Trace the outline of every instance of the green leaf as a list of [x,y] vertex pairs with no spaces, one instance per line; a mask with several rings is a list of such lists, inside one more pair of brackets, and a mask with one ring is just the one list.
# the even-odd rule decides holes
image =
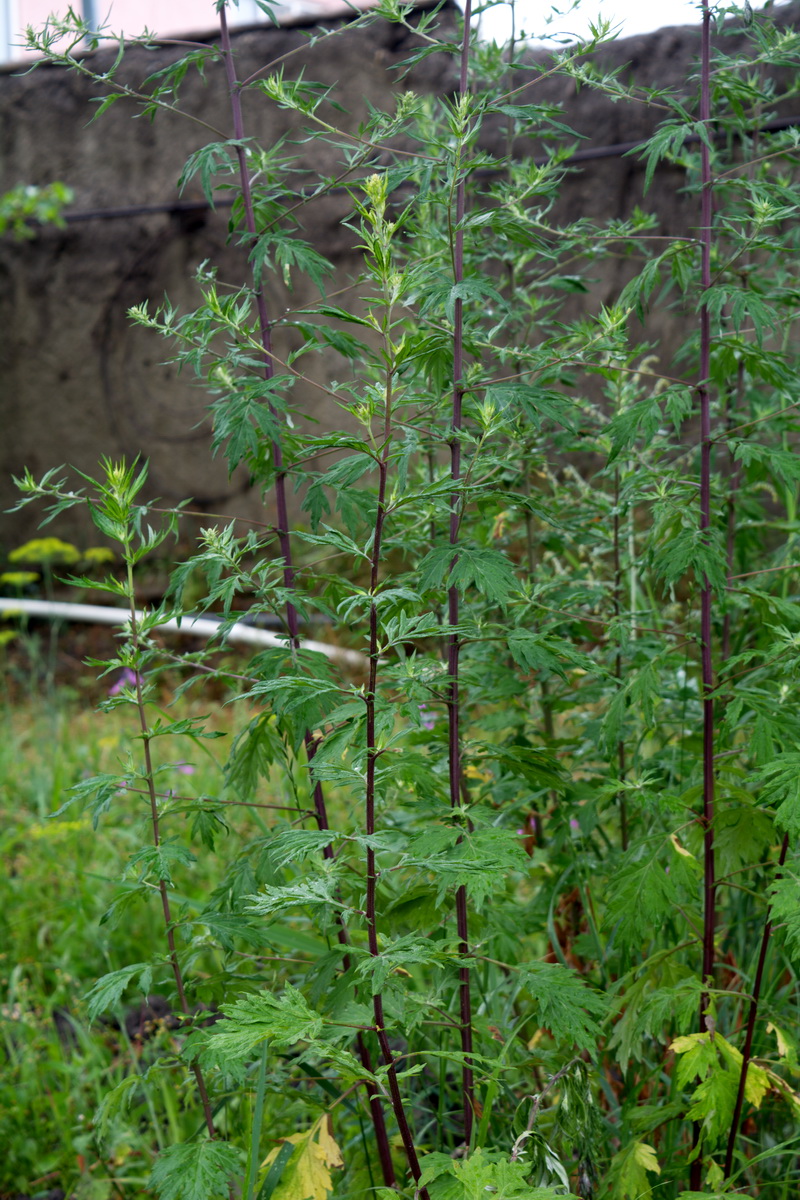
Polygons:
[[285,285],[291,290],[293,268],[307,274],[319,289],[323,292],[325,280],[333,271],[331,263],[321,254],[305,241],[288,236],[284,233],[271,231],[259,237],[251,252],[251,261],[258,277],[273,257],[276,263],[281,269]]
[[[354,485],[368,472],[375,468],[374,458],[369,453],[359,452],[345,457],[310,482],[302,506],[311,513],[313,529],[318,529],[322,514],[330,511],[329,496],[333,497],[337,511],[342,512],[345,518],[363,516],[372,509],[375,503],[374,495],[357,490]],[[355,535],[356,519],[346,521],[351,534]],[[349,545],[355,547],[354,553],[360,553],[356,543],[351,541]]]
[[293,325],[302,334],[304,342],[302,350],[295,353],[290,362],[295,361],[298,353],[305,351],[314,346],[328,346],[351,362],[362,362],[366,356],[366,350],[363,342],[348,332],[332,328],[313,325],[307,322],[296,321]]
[[207,805],[202,805],[191,810],[193,814],[192,825],[190,830],[192,838],[198,838],[207,849],[214,851],[217,837],[222,833],[228,833],[228,826],[218,809],[211,808]]
[[[670,1048],[675,1054],[680,1055],[676,1072],[676,1081],[679,1087],[684,1087],[695,1078],[699,1078],[686,1117],[702,1123],[704,1143],[711,1149],[729,1131],[743,1063],[742,1054],[718,1033],[704,1032],[685,1035],[674,1040]],[[748,1067],[745,1089],[746,1097],[757,1109],[770,1086],[768,1074],[752,1061]]]
[[483,311],[488,303],[498,306],[503,306],[503,300],[496,288],[488,279],[481,277],[471,277],[453,285],[446,301],[445,308],[447,319],[452,322],[454,318],[455,304],[456,300],[461,300],[464,305],[465,310],[474,305],[478,307],[479,311]]
[[346,907],[336,900],[336,886],[334,878],[330,875],[320,875],[316,877],[309,877],[297,883],[281,887],[267,887],[257,895],[249,897],[250,902],[246,911],[266,916],[270,916],[304,907],[314,907],[333,905],[342,908]]
[[731,1196],[735,1196],[737,1200],[751,1200],[751,1197],[738,1190],[734,1192],[727,1188],[723,1191],[716,1190],[703,1192],[683,1190],[677,1195],[677,1200],[731,1200]]
[[692,391],[687,387],[679,385],[672,385],[661,394],[664,402],[664,410],[671,421],[676,431],[679,431],[684,420],[692,414],[694,403]]
[[270,943],[269,933],[262,923],[255,923],[238,914],[212,911],[205,911],[196,920],[195,925],[206,926],[211,934],[225,950],[233,950],[237,941],[253,947],[260,947]]
[[93,1021],[100,1014],[116,1007],[125,991],[134,979],[138,977],[139,989],[145,997],[150,992],[152,985],[152,965],[147,963],[136,963],[104,975],[97,981],[86,995],[89,1019]]
[[324,304],[314,311],[320,315],[335,318],[347,323],[355,324],[372,329],[375,327],[373,322],[346,309],[336,306],[328,304]]
[[705,1078],[696,1087],[692,1096],[692,1102],[686,1113],[687,1119],[702,1123],[704,1143],[711,1146],[717,1145],[720,1139],[729,1132],[738,1088],[738,1075],[731,1071],[725,1069],[715,1063]]
[[210,206],[214,208],[213,178],[218,175],[231,175],[236,169],[235,149],[239,143],[233,140],[222,142],[210,143],[191,154],[187,160],[178,182],[179,191],[183,191],[186,185],[195,175],[199,175],[202,191]]
[[146,900],[152,897],[152,890],[147,884],[125,884],[120,892],[113,899],[101,917],[99,924],[108,926],[109,930],[117,928],[128,912],[137,902]]
[[652,1196],[652,1187],[647,1173],[660,1174],[661,1169],[654,1149],[645,1143],[634,1140],[612,1158],[609,1168],[610,1200],[649,1200]]
[[507,642],[509,651],[516,662],[528,671],[543,672],[546,676],[554,673],[566,681],[565,666],[595,672],[595,664],[589,656],[582,654],[564,639],[559,639],[520,628],[509,631]]
[[674,913],[677,895],[674,881],[657,858],[661,848],[649,852],[646,846],[637,848],[627,855],[620,868],[612,877],[608,889],[609,900],[605,923],[608,928],[615,926],[616,938],[625,947],[642,946],[647,944],[666,919]]
[[235,790],[241,799],[247,801],[253,798],[260,779],[268,779],[270,766],[283,756],[283,747],[279,733],[274,724],[274,719],[267,713],[255,718],[234,741],[225,768],[226,783]]
[[774,446],[767,446],[748,441],[729,439],[728,446],[733,451],[735,460],[742,462],[747,468],[755,464],[762,464],[767,472],[775,476],[779,482],[790,485],[800,480],[800,459],[794,451],[782,449]]
[[341,833],[325,830],[286,829],[276,833],[270,841],[269,846],[270,857],[277,867],[285,866],[292,862],[300,863],[313,856],[342,837]]
[[[161,736],[185,735],[193,739],[197,738],[211,740],[226,736],[224,732],[205,729],[205,724],[210,718],[206,715],[164,722],[159,716],[148,729],[147,737],[151,739]],[[160,621],[160,616],[156,619]]]
[[185,1143],[170,1146],[159,1154],[152,1169],[148,1186],[156,1189],[160,1200],[229,1200],[230,1189],[241,1173],[244,1159],[244,1151],[228,1142],[216,1140]]
[[294,375],[274,375],[271,379],[249,380],[246,385],[226,391],[224,399],[214,402],[211,407],[214,418],[212,449],[214,456],[222,447],[229,464],[229,475],[243,461],[257,462],[264,443],[280,440],[285,431],[275,415],[275,409],[282,410],[285,406],[283,395],[295,384]]
[[123,520],[114,520],[105,512],[91,501],[87,501],[87,506],[92,520],[99,531],[112,540],[123,543],[129,538],[130,530],[128,522]]
[[432,827],[412,842],[404,859],[407,864],[432,873],[438,885],[438,899],[441,904],[448,891],[464,887],[476,908],[480,909],[487,897],[505,890],[510,872],[529,872],[530,862],[517,832],[509,829],[479,828],[466,832],[456,827]]
[[668,585],[676,584],[689,571],[693,572],[699,586],[703,587],[706,579],[712,588],[722,590],[727,586],[725,553],[720,530],[684,528],[657,547],[653,556],[653,567]]
[[82,802],[84,809],[91,811],[93,828],[97,828],[100,816],[109,811],[112,800],[121,795],[125,785],[124,780],[118,775],[106,773],[89,777],[69,789],[69,797],[62,806],[50,815],[50,819],[60,816],[74,804]]
[[94,1123],[98,1139],[103,1146],[115,1121],[127,1113],[135,1096],[142,1086],[142,1080],[140,1074],[136,1073],[126,1076],[117,1084],[106,1093],[95,1112]]
[[513,1162],[496,1152],[483,1150],[479,1148],[470,1157],[459,1160],[443,1153],[435,1153],[424,1156],[421,1161],[421,1175],[418,1186],[428,1189],[431,1200],[486,1200],[489,1195],[495,1200],[556,1200],[567,1195],[562,1189],[532,1186],[525,1177],[530,1169],[523,1161]]
[[444,944],[419,935],[411,934],[396,939],[376,957],[364,954],[357,966],[356,973],[358,977],[369,981],[373,995],[383,991],[389,981],[397,982],[395,974],[407,975],[410,967],[444,967],[449,965],[451,956]]
[[612,462],[640,438],[647,442],[651,441],[658,430],[662,420],[660,398],[656,396],[649,396],[617,414],[608,424],[607,433],[611,440],[612,449],[608,461]]
[[768,803],[774,804],[781,801],[775,813],[776,824],[791,836],[793,842],[800,837],[800,752],[784,752],[761,769],[758,778],[762,785],[762,798]]
[[770,889],[770,918],[774,925],[779,926],[789,952],[796,963],[800,963],[800,880],[789,868],[783,867],[780,878],[775,879]]
[[172,870],[175,865],[189,866],[197,861],[195,856],[184,846],[173,840],[159,842],[158,846],[146,846],[130,856],[128,868],[139,868],[139,882],[143,881],[151,875],[169,887],[173,886]]
[[754,291],[749,288],[736,288],[729,285],[711,287],[700,297],[700,304],[706,304],[713,319],[718,320],[724,311],[737,333],[741,330],[746,321],[751,324],[755,333],[756,344],[762,346],[764,334],[773,331],[779,324],[775,307],[767,303]]
[[533,998],[537,1023],[542,1027],[549,1030],[556,1042],[570,1044],[592,1053],[596,1052],[601,1033],[600,1022],[609,1012],[610,1002],[606,996],[591,989],[576,971],[557,964],[534,962],[526,964],[519,971],[520,981]]
[[512,564],[506,556],[497,550],[460,546],[456,557],[452,549],[448,546],[434,549],[425,556],[419,565],[419,588],[421,592],[442,586],[446,581],[448,586],[456,586],[464,595],[469,587],[475,586],[491,601],[503,605],[507,602],[512,592],[519,586]]
[[275,1050],[289,1047],[300,1041],[309,1041],[319,1036],[323,1028],[322,1018],[310,1008],[302,993],[289,984],[279,996],[264,991],[245,995],[239,1000],[220,1007],[227,1019],[217,1022],[211,1029],[198,1031],[193,1035],[192,1048],[202,1047],[200,1056],[202,1062],[212,1063],[225,1069],[229,1065],[238,1065],[252,1058],[257,1048],[267,1039]]
[[[655,170],[662,159],[672,157],[680,150],[689,136],[694,133],[702,136],[706,132],[698,127],[703,123],[697,122],[692,124],[681,121],[670,120],[662,123],[652,137],[648,139],[644,146],[646,167],[644,190],[648,190],[653,179]],[[643,148],[637,147],[635,152],[639,152]]]
[[663,968],[645,970],[638,979],[627,985],[623,996],[618,1002],[620,1013],[607,1047],[617,1052],[617,1060],[623,1070],[627,1070],[631,1058],[639,1058],[645,1044],[668,1040],[676,1031],[690,1028],[696,1018],[702,991],[701,981],[693,974],[670,982],[670,986],[657,986],[663,974]]
[[302,531],[298,531],[295,536],[308,544],[323,547],[329,552],[336,550],[356,561],[363,559],[369,562],[369,556],[368,552],[340,530],[327,525],[322,524],[323,534],[313,534]]

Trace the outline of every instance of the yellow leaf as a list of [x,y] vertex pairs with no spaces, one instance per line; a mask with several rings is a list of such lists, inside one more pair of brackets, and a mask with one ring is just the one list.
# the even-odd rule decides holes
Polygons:
[[323,1152],[326,1165],[330,1168],[342,1168],[344,1164],[340,1148],[334,1139],[330,1131],[330,1118],[323,1117],[320,1123],[318,1143]]
[[657,1174],[661,1174],[661,1169],[657,1159],[655,1150],[647,1144],[638,1142],[635,1145],[633,1156],[637,1164],[647,1171]]
[[491,773],[483,771],[473,764],[471,764],[466,767],[464,773],[467,778],[476,779],[482,781],[488,781],[492,779]]
[[[294,1134],[280,1141],[294,1144],[296,1148],[284,1169],[281,1178],[272,1195],[274,1200],[326,1200],[333,1187],[330,1169],[344,1166],[340,1149],[329,1129],[329,1118],[323,1115],[307,1133]],[[264,1175],[280,1152],[281,1145],[277,1145],[262,1163],[262,1171]]]
[[794,1046],[781,1029],[770,1022],[767,1026],[767,1032],[775,1034],[777,1043],[778,1053],[781,1058],[791,1058],[794,1052]]
[[631,1142],[612,1158],[610,1177],[611,1187],[610,1200],[652,1200],[653,1192],[647,1176],[648,1172],[660,1175],[660,1168],[653,1148],[645,1143]]
[[[767,1072],[751,1060],[748,1064],[745,1085],[745,1098],[758,1109],[763,1098],[770,1087],[770,1082]],[[741,1072],[743,1061],[742,1053],[718,1033],[715,1036],[715,1043],[718,1050],[729,1067],[736,1072]]]
[[678,854],[695,862],[697,861],[695,856],[681,843],[676,834],[670,834],[670,840],[674,848]]
[[704,1033],[695,1033],[693,1034],[681,1036],[673,1040],[669,1047],[670,1050],[678,1054],[685,1053],[693,1048],[698,1044],[708,1040],[708,1035]]
[[745,1097],[756,1109],[760,1108],[762,1099],[770,1087],[770,1080],[766,1071],[751,1061],[748,1066],[745,1084]]
[[800,1095],[794,1092],[782,1077],[772,1070],[766,1069],[765,1073],[775,1089],[792,1108],[796,1116],[800,1116]]
[[506,525],[508,520],[509,514],[508,510],[504,510],[495,517],[492,533],[492,538],[495,539],[502,537],[505,531]]

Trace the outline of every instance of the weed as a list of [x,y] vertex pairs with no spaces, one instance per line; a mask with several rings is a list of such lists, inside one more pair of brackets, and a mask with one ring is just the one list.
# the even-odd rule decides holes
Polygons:
[[[52,20],[34,42],[47,57],[96,79],[110,103],[135,101],[148,116],[180,111],[180,84],[188,70],[220,71],[228,87],[231,130],[192,155],[181,178],[236,191],[230,227],[249,268],[235,285],[202,268],[195,311],[134,309],[132,319],[169,339],[176,361],[209,387],[214,450],[247,469],[274,505],[275,526],[209,525],[192,557],[177,565],[164,603],[138,616],[133,569],[177,530],[180,517],[147,504],[143,466],[106,461],[98,478],[21,477],[22,503],[45,500],[50,518],[78,503],[119,550],[125,574],[71,579],[105,591],[132,614],[116,654],[95,665],[115,680],[101,707],[115,720],[128,713],[135,746],[121,763],[80,773],[60,807],[83,840],[125,841],[126,866],[99,928],[119,938],[84,1001],[95,1023],[135,995],[168,994],[175,1023],[159,1055],[109,1073],[90,1132],[94,1154],[116,1189],[114,1149],[129,1139],[161,1200],[204,1200],[231,1195],[292,1200],[373,1193],[453,1200],[491,1193],[522,1198],[720,1197],[735,1192],[779,1200],[796,1190],[796,834],[798,830],[795,564],[797,497],[795,130],[767,131],[780,69],[797,62],[800,36],[750,13],[744,54],[711,43],[712,10],[704,3],[699,75],[686,92],[644,91],[591,63],[606,30],[546,61],[477,45],[466,21],[457,44],[438,38],[435,15],[387,4],[342,28],[388,18],[414,31],[410,62],[443,49],[460,63],[457,94],[436,100],[405,93],[356,127],[338,118],[335,94],[278,62],[240,82],[223,4],[219,40],[133,85],[116,62],[101,74],[75,48],[91,32],[78,20]],[[681,164],[698,211],[691,230],[667,243],[638,209],[627,220],[558,222],[558,198],[573,140],[561,112],[535,102],[537,82],[555,72],[625,103],[660,105],[665,119],[641,150],[648,185],[662,161]],[[291,113],[297,139],[335,139],[341,161],[307,195],[346,185],[363,270],[357,280],[333,284],[331,264],[304,237],[292,145],[258,148],[244,124],[243,93]],[[176,664],[153,634],[201,581],[200,606],[223,617],[215,645]],[[234,669],[218,660],[242,598],[280,623],[284,641]],[[216,719],[185,703],[211,681],[239,697],[231,744],[209,783],[179,771],[215,754]],[[653,303],[673,305],[693,327],[677,366],[637,339],[638,321]],[[623,246],[640,269],[611,302],[591,308],[590,264]],[[319,628],[361,654],[360,674],[307,646],[302,631]],[[325,393],[331,412],[319,432],[299,422],[309,387]],[[314,353],[340,356],[340,378],[321,385],[301,361]],[[276,299],[303,274],[319,297],[289,309]],[[514,146],[535,134],[547,148],[542,161],[514,157]],[[165,670],[185,672],[167,710],[158,689]],[[280,356],[276,334],[298,332],[301,349]],[[88,908],[79,937],[101,942]],[[302,517],[290,521],[289,488],[298,489]],[[39,865],[30,829],[19,853]],[[576,319],[564,297],[588,297]]]

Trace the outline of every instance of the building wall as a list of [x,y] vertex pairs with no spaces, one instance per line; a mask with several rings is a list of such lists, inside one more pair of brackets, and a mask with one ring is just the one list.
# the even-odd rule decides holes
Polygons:
[[[111,33],[134,39],[146,31],[162,39],[184,37],[190,33],[207,33],[216,27],[217,19],[214,0],[122,0],[73,0],[72,6],[95,30],[101,25]],[[20,61],[36,56],[25,48],[25,31],[28,26],[41,30],[52,13],[63,17],[70,7],[68,0],[0,0],[0,63]],[[231,28],[278,24],[283,26],[301,23],[310,17],[343,16],[352,7],[343,0],[267,0],[274,21],[255,0],[238,0],[237,4],[229,4],[228,19]],[[356,7],[370,7],[370,0],[356,0]]]
[[[31,73],[0,72],[0,193],[22,181],[35,185],[61,179],[75,191],[71,220],[65,229],[43,228],[32,241],[0,240],[0,552],[32,536],[39,516],[29,509],[13,516],[1,514],[17,497],[10,477],[27,466],[36,474],[62,462],[93,472],[101,455],[145,456],[150,462],[151,491],[170,504],[190,496],[203,511],[263,516],[263,505],[242,471],[229,481],[223,459],[210,460],[206,394],[189,377],[162,363],[170,350],[159,336],[132,326],[126,313],[134,303],[160,304],[166,293],[178,308],[195,307],[199,298],[193,276],[203,261],[214,261],[223,280],[246,280],[248,273],[244,251],[228,244],[227,210],[182,211],[176,183],[187,156],[208,141],[208,129],[165,112],[152,121],[131,119],[134,109],[122,102],[89,124],[96,87],[76,73],[46,65]],[[350,114],[342,119],[352,127],[365,117],[367,100],[380,107],[397,78],[391,69],[407,56],[413,39],[403,28],[379,21],[320,42],[309,55],[301,29],[263,29],[234,35],[239,71],[245,77],[273,59],[298,50],[293,67],[338,88],[338,98]],[[322,246],[344,276],[359,270],[351,233],[341,224],[353,211],[348,195],[340,192],[306,207],[304,236]],[[226,131],[231,124],[222,72],[211,72],[205,84],[198,76],[187,78],[181,104],[187,111]],[[248,133],[269,145],[291,129],[293,119],[253,93],[244,93]],[[136,82],[180,56],[179,48],[162,46],[154,50],[131,48],[122,73],[126,80]],[[435,55],[414,68],[405,85],[428,93],[448,83],[453,67],[448,55]],[[309,180],[338,169],[341,153],[332,147],[327,163],[319,143],[306,151]],[[273,289],[272,300],[277,309],[313,300],[301,283],[297,292]],[[59,524],[63,536],[86,537],[78,511]],[[341,370],[340,359],[309,367],[320,382]],[[297,390],[296,400],[313,415],[319,401],[313,389]],[[286,332],[278,338],[277,353],[287,353],[298,335]],[[182,200],[202,201],[202,192],[193,183]],[[104,70],[109,52],[98,51],[92,62]],[[455,37],[452,13],[445,17]],[[343,62],[358,66],[343,73]]]
[[[164,112],[153,122],[131,119],[131,109],[122,102],[88,125],[94,87],[75,73],[47,66],[28,74],[0,73],[0,192],[20,182],[40,185],[59,178],[75,189],[74,218],[64,230],[45,228],[31,241],[0,240],[0,513],[16,500],[10,476],[28,466],[36,475],[64,461],[91,473],[102,455],[149,458],[153,493],[171,504],[190,496],[200,511],[263,518],[263,503],[242,472],[229,481],[223,461],[210,461],[206,395],[189,377],[162,363],[169,350],[159,336],[131,326],[126,313],[133,304],[159,305],[166,293],[179,309],[197,305],[194,272],[205,259],[217,263],[224,280],[247,278],[242,251],[228,245],[226,212],[180,209],[176,181],[188,155],[207,141],[207,130]],[[420,93],[455,91],[455,58],[441,53],[422,60],[399,85],[395,67],[407,57],[415,39],[404,28],[378,20],[309,45],[302,29],[259,29],[234,36],[242,76],[293,50],[293,69],[335,87],[351,129],[363,118],[367,101],[384,107],[388,90],[402,85]],[[648,195],[643,196],[643,169],[637,157],[616,155],[580,164],[566,181],[558,217],[625,217],[637,203],[657,213],[661,234],[691,232],[696,226],[696,203],[680,196],[684,177],[679,167],[662,166]],[[564,103],[568,123],[584,136],[587,149],[646,139],[662,117],[657,109],[606,102],[598,94],[556,76],[537,84],[537,103]],[[681,87],[690,76],[699,45],[699,29],[679,28],[617,42],[604,52],[607,67],[621,66],[643,86]],[[305,235],[333,260],[341,281],[359,270],[351,233],[342,225],[352,212],[348,195],[339,192],[316,201],[304,209]],[[183,107],[224,130],[229,128],[227,99],[219,73],[211,72],[207,81],[187,77]],[[248,133],[270,145],[291,128],[291,118],[253,93],[245,93]],[[614,302],[633,265],[622,256],[592,266],[592,304]],[[663,362],[670,365],[686,331],[678,317],[658,311],[650,330]],[[131,49],[124,76],[133,82],[174,60],[179,50],[163,45],[154,50]],[[28,508],[18,515],[0,514],[0,553],[33,535],[38,516]],[[294,397],[303,411],[326,421],[317,389],[297,387]],[[312,172],[336,173],[339,152],[331,147],[329,162],[320,161],[321,143],[313,143],[306,164]],[[341,373],[341,360],[303,359],[321,384]],[[312,293],[289,294],[274,286],[271,299],[276,309],[304,304]],[[59,526],[64,536],[84,537],[77,512]],[[275,350],[282,356],[296,344],[297,332],[282,332]],[[440,19],[455,38],[454,9],[445,9]],[[533,154],[538,147],[523,140],[516,149]],[[787,22],[800,16],[797,6],[784,10]],[[94,60],[101,68],[109,56],[100,50]],[[483,135],[490,140],[500,134],[488,124]],[[202,199],[194,185],[184,199]]]

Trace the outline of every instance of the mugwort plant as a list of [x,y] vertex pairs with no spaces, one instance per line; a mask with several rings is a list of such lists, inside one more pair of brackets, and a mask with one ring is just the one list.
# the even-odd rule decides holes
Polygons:
[[[104,707],[129,706],[140,757],[74,788],[68,803],[87,806],[96,826],[140,803],[148,837],[132,855],[112,917],[127,922],[140,904],[160,908],[164,940],[94,983],[85,1000],[94,1019],[136,990],[171,989],[181,1021],[172,1052],[108,1091],[93,1122],[99,1173],[111,1142],[138,1121],[152,1125],[149,1189],[164,1200],[324,1200],[330,1195],[466,1200],[470,1197],[711,1200],[730,1195],[786,1200],[800,1185],[797,1003],[800,939],[797,657],[798,419],[797,129],[773,114],[794,93],[800,34],[765,13],[703,6],[697,70],[680,93],[644,87],[596,64],[607,26],[583,43],[533,55],[519,33],[503,48],[478,42],[468,1],[455,40],[437,11],[384,3],[318,36],[346,38],[352,27],[389,19],[412,34],[408,63],[443,53],[457,64],[454,93],[432,97],[399,90],[356,126],[311,76],[315,40],[242,80],[224,2],[218,5],[219,35],[135,85],[124,72],[124,49],[107,71],[80,47],[100,40],[74,13],[29,36],[46,60],[92,77],[105,99],[145,113],[180,112],[180,83],[194,69],[225,77],[230,129],[190,157],[181,184],[198,179],[208,199],[233,190],[229,236],[242,247],[243,277],[225,281],[204,263],[194,311],[138,306],[130,314],[207,386],[214,452],[248,471],[265,495],[265,523],[211,524],[174,572],[163,603],[137,618],[134,567],[180,526],[147,501],[145,467],[106,461],[99,479],[21,475],[22,503],[45,500],[49,518],[78,503],[120,552],[124,573],[73,583],[105,590],[131,609]],[[558,216],[574,141],[565,112],[537,101],[537,85],[555,73],[624,104],[655,106],[663,119],[639,149],[649,188],[662,162],[681,167],[693,214],[681,237],[664,237],[644,209],[612,221]],[[213,729],[180,713],[180,697],[213,681],[247,707],[212,796],[166,787],[166,770],[187,770]],[[177,664],[153,633],[201,577],[204,608],[222,616],[217,643],[178,662],[185,677],[166,712],[156,682]],[[362,272],[339,279],[304,224],[306,200],[344,186]],[[219,654],[234,623],[266,613],[280,621],[282,643],[233,666]],[[339,147],[340,168],[296,196],[295,156],[316,138]],[[292,141],[260,147],[247,129],[245,99],[291,114]],[[591,265],[624,249],[633,275],[610,304],[592,306]],[[640,323],[655,305],[687,331],[682,354],[666,363]],[[166,1140],[146,1084],[160,1078],[197,1121]],[[352,672],[305,644],[309,630],[361,654]],[[217,856],[212,894],[192,894],[192,873],[199,856]],[[305,275],[319,298],[287,308],[287,281]],[[325,394],[325,422],[303,423],[303,396]],[[335,379],[304,368],[321,355],[341,364]],[[534,136],[546,152],[535,160],[517,150]],[[235,823],[242,840],[226,855],[226,831]]]

